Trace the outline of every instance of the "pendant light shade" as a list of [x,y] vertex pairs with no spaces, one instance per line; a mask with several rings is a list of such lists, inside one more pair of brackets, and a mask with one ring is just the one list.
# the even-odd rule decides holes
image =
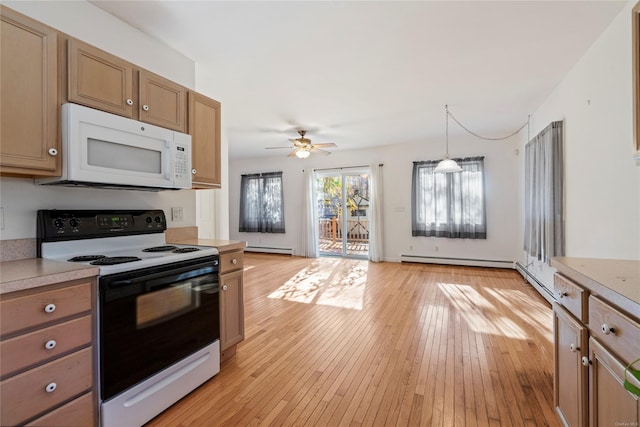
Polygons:
[[434,170],[435,173],[448,173],[461,172],[462,168],[453,160],[449,159],[448,146],[448,122],[449,118],[448,105],[445,105],[446,117],[446,158],[440,162]]

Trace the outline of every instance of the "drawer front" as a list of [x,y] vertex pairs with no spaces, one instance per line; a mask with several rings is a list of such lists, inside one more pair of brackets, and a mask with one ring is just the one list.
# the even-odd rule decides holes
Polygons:
[[91,310],[91,283],[89,282],[58,289],[0,301],[0,316],[1,322],[0,335],[3,335],[63,318],[75,314]]
[[588,292],[568,279],[558,274],[554,274],[554,291],[557,301],[576,317],[579,320],[584,323],[588,323],[588,312],[587,308],[588,298]]
[[94,394],[90,392],[35,420],[27,424],[29,427],[89,427],[97,425],[94,402]]
[[23,368],[45,361],[74,349],[91,343],[92,335],[92,319],[90,315],[22,335],[0,342],[0,376],[5,376]]
[[219,273],[222,274],[243,268],[243,261],[244,251],[236,251],[234,252],[220,254],[219,259],[220,260]]
[[617,310],[597,297],[591,296],[589,299],[589,327],[591,334],[611,350],[622,358],[624,363],[628,363],[640,357],[640,324]]
[[90,347],[56,360],[0,382],[0,412],[3,425],[14,425],[22,423],[28,419],[90,389],[93,383],[92,370],[92,348]]

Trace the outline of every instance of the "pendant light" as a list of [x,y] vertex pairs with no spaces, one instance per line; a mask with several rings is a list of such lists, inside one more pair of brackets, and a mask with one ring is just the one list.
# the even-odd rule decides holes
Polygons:
[[448,173],[461,172],[462,168],[453,160],[449,159],[448,146],[448,126],[449,116],[448,105],[445,105],[446,117],[446,158],[440,162],[434,170],[435,173]]
[[304,159],[309,157],[311,153],[309,149],[307,148],[300,148],[295,154],[297,158]]

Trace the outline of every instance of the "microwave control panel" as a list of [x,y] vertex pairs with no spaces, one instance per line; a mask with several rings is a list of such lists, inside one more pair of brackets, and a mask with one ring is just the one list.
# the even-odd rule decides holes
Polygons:
[[174,177],[176,185],[183,188],[191,188],[191,153],[190,151],[191,145],[182,143],[175,143],[174,162]]

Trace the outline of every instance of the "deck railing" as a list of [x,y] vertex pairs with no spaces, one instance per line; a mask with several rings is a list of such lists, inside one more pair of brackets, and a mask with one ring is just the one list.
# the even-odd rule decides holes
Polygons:
[[[365,242],[369,240],[368,219],[347,219],[347,241],[356,241]],[[319,219],[319,239],[328,239],[334,241],[342,239],[342,220],[335,218],[328,219]]]

